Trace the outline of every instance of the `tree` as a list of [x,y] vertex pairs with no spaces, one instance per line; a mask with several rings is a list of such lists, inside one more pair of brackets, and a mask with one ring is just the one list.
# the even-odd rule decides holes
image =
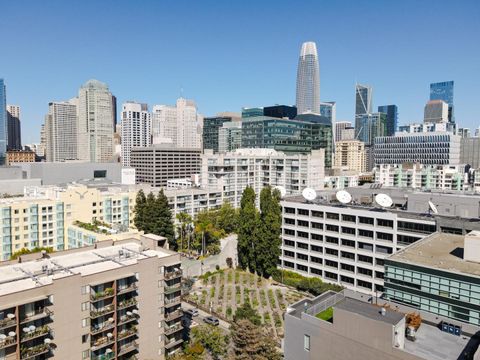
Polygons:
[[244,319],[248,320],[253,324],[257,326],[261,326],[261,319],[257,311],[253,308],[251,306],[249,302],[245,302],[241,307],[237,308],[237,309],[234,316],[234,322]]
[[259,223],[258,212],[255,206],[255,191],[249,185],[243,192],[241,200],[241,204],[239,213],[238,228],[238,238],[237,247],[239,266],[244,270],[248,268],[251,272],[256,272],[255,247],[255,241],[256,229]]
[[257,273],[268,279],[276,269],[281,252],[281,225],[282,219],[280,201],[280,195],[279,191],[268,186],[263,188],[260,194],[260,221],[257,230],[257,243],[256,247]]
[[143,189],[139,190],[136,196],[136,202],[134,210],[134,223],[135,227],[139,230],[143,230],[145,225],[144,220],[145,215],[146,199]]
[[216,222],[217,222],[216,226],[221,229],[227,234],[229,234],[236,231],[237,227],[237,220],[238,214],[234,207],[228,202],[223,203],[221,207],[216,212],[217,217]]
[[181,243],[178,247],[178,243],[177,246],[180,250],[181,252],[184,248],[184,241],[187,237],[188,236],[187,232],[189,231],[190,227],[189,225],[192,223],[192,217],[188,214],[185,212],[181,212],[176,215],[176,218],[179,224],[177,226],[177,230],[180,236]]
[[281,360],[281,355],[277,350],[271,336],[267,335],[262,327],[256,326],[246,319],[242,319],[232,325],[233,359],[238,360]]
[[225,354],[228,343],[228,337],[220,328],[209,325],[203,325],[194,327],[191,331],[191,335],[192,341],[201,344],[210,354],[214,359],[218,359],[220,356]]
[[[153,206],[154,208],[154,227],[155,231],[154,234],[162,236],[167,238],[171,248],[175,248],[174,229],[171,210],[169,206],[168,199],[165,195],[162,188],[158,194]],[[147,198],[147,204],[148,202],[148,196]]]
[[201,251],[203,256],[206,253],[215,254],[219,253],[220,249],[220,238],[225,235],[224,231],[216,226],[216,222],[217,216],[215,211],[206,210],[198,213],[195,220],[195,228],[196,240],[195,247]]

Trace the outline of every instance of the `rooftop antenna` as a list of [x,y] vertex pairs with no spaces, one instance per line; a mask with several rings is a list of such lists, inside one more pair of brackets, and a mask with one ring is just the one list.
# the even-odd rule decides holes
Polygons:
[[437,208],[433,203],[432,201],[428,201],[428,204],[430,209],[434,214],[438,214],[439,213]]
[[384,208],[389,208],[393,205],[393,201],[389,195],[382,193],[380,193],[375,196],[375,200],[377,204]]
[[307,202],[310,202],[314,200],[317,196],[317,194],[315,190],[311,188],[306,188],[302,191],[302,195]]
[[352,201],[352,197],[351,195],[348,191],[344,190],[339,190],[341,191],[336,192],[336,198],[339,202],[343,204],[347,204],[351,202]]

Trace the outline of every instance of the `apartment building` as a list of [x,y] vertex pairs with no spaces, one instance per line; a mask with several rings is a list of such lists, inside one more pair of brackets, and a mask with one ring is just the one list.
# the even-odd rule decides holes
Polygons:
[[309,154],[288,154],[270,149],[237,149],[236,151],[223,154],[215,154],[210,150],[206,150],[202,157],[201,184],[203,188],[223,189],[223,200],[228,201],[235,207],[239,207],[242,194],[247,185],[252,187],[258,195],[264,186],[283,186],[288,194],[299,194],[304,188],[309,187],[319,189],[323,188],[324,168],[324,149],[314,150]]
[[36,158],[35,152],[28,150],[7,150],[6,155],[6,160],[5,164],[8,166],[13,164],[14,163],[31,163],[35,162]]
[[167,187],[167,181],[171,179],[186,178],[200,173],[201,155],[202,150],[199,148],[176,148],[172,146],[164,145],[154,145],[149,147],[136,147],[131,149],[130,164],[135,169],[136,175],[136,182],[140,184],[149,184],[155,187]]
[[375,183],[391,187],[404,187],[424,189],[457,190],[463,190],[465,183],[465,165],[426,165],[418,163],[406,163],[404,164],[381,164],[376,166],[374,170],[375,176]]
[[339,168],[355,171],[361,172],[365,172],[366,168],[366,158],[365,145],[363,142],[356,140],[343,140],[335,142],[334,167]]
[[1,301],[0,322],[4,335],[0,340],[4,359],[89,359],[93,360],[108,359],[162,359],[178,350],[182,343],[181,306],[181,260],[179,255],[164,248],[166,239],[152,235],[146,235],[139,238],[120,241],[113,244],[106,242],[87,247],[50,254],[33,254],[22,257],[21,261],[3,262],[0,266],[0,297]]

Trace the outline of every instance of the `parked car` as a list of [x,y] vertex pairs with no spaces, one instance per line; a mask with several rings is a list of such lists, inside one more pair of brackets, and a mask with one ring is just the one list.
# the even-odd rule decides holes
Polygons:
[[194,308],[190,309],[188,309],[183,312],[190,315],[193,317],[195,317],[199,315],[199,313],[198,309]]
[[206,317],[203,320],[205,323],[210,324],[214,326],[218,326],[219,325],[219,321],[216,317],[210,316]]

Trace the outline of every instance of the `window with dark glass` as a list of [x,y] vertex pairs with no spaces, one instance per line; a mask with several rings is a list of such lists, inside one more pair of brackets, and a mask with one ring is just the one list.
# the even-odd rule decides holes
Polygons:
[[359,219],[359,223],[364,224],[374,225],[374,220],[373,218],[365,217],[360,216]]
[[364,237],[373,238],[374,234],[374,232],[369,230],[359,229],[358,231],[358,235],[362,237]]
[[312,210],[311,215],[312,217],[323,218],[324,216],[323,212],[319,211]]
[[326,226],[326,230],[333,232],[338,232],[339,230],[339,226],[335,225],[327,224]]
[[353,235],[355,235],[356,231],[354,228],[347,227],[343,227],[342,225],[342,233]]
[[347,271],[354,273],[355,271],[355,267],[353,265],[345,264],[341,263],[340,266],[341,264],[341,269]]
[[297,209],[297,214],[299,215],[308,216],[309,214],[309,210],[305,209]]
[[326,218],[329,219],[335,220],[339,220],[339,214],[335,213],[334,213],[327,212],[326,214]]
[[310,237],[309,236],[307,232],[297,231],[297,237],[306,238]]
[[313,256],[310,256],[310,261],[314,263],[322,264],[322,258],[317,257]]
[[355,242],[354,240],[342,239],[341,238],[341,242],[343,246],[346,246],[355,248]]
[[350,260],[355,260],[355,254],[345,251],[341,251],[341,257],[343,258],[352,259]]
[[377,225],[380,226],[384,227],[393,228],[393,220],[381,219],[377,219]]
[[332,249],[326,247],[325,249],[325,253],[333,256],[338,256],[338,250]]
[[345,214],[343,214],[342,217],[342,221],[351,222],[355,223],[356,221],[356,216]]
[[326,242],[334,244],[338,244],[338,238],[329,236],[326,236]]
[[361,255],[357,255],[357,257],[358,261],[373,264],[373,258],[369,256]]
[[295,219],[288,218],[284,218],[284,220],[285,224],[294,225],[295,225]]
[[314,240],[322,241],[323,240],[323,236],[318,234],[312,233],[311,235],[311,239]]

